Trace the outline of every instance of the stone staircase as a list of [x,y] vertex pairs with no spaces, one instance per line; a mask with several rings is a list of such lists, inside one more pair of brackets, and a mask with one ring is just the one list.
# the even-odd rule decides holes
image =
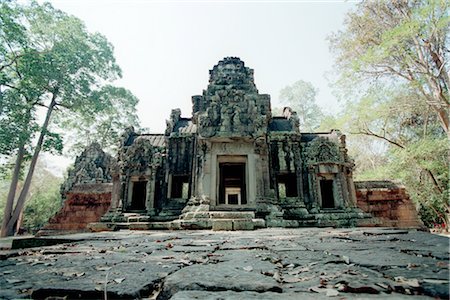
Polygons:
[[152,217],[153,222],[154,221],[158,221],[163,222],[172,221],[178,219],[186,205],[187,201],[186,199],[180,199],[174,198],[176,199],[170,199],[168,202],[157,215]]
[[256,218],[253,211],[204,211],[200,212],[189,212],[182,214],[179,219],[169,221],[167,220],[160,221],[157,216],[150,216],[137,213],[124,213],[114,218],[103,219],[102,222],[89,224],[88,228],[92,231],[117,230],[123,229],[136,230],[160,230],[164,229],[168,230],[191,229],[211,229],[216,231],[221,230],[252,230],[266,227],[265,220]]
[[193,211],[184,213],[180,219],[173,222],[180,225],[180,229],[201,229],[224,230],[252,230],[265,227],[265,220],[255,218],[255,212],[251,211],[211,211],[191,212]]

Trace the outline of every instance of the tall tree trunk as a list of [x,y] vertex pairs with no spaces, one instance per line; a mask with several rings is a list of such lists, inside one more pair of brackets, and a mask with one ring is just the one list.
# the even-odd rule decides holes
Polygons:
[[20,171],[21,166],[24,158],[25,148],[22,143],[19,147],[14,168],[13,174],[8,194],[2,223],[1,232],[0,236],[5,237],[14,234],[14,231],[8,232],[7,227],[8,222],[12,214],[15,197],[16,192],[19,179]]
[[22,210],[23,210],[25,202],[31,183],[35,168],[43,143],[47,130],[52,112],[56,104],[56,93],[54,93],[50,104],[48,108],[45,120],[41,129],[40,135],[36,146],[34,152],[27,175],[22,189],[16,204],[14,211],[9,219],[7,223],[6,229],[7,233],[13,232],[15,228],[14,227]]

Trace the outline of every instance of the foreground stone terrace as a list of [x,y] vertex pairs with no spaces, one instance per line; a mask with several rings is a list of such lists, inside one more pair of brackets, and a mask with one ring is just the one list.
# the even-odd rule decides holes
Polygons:
[[334,297],[341,299],[361,298],[368,299],[381,297],[400,299],[449,298],[449,238],[418,231],[378,228],[336,229],[326,228],[284,229],[270,228],[253,231],[218,232],[212,231],[126,231],[58,236],[68,242],[51,246],[12,250],[2,250],[0,256],[0,299],[25,298],[44,299],[51,296],[81,299],[103,299],[106,292],[109,299],[143,299],[316,299]]

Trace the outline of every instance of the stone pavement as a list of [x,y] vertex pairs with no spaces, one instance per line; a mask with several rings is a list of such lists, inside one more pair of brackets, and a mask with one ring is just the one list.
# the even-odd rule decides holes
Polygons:
[[13,250],[0,251],[0,298],[67,299],[105,299],[105,294],[108,299],[328,299],[369,299],[376,298],[413,299],[449,298],[449,238],[419,231],[378,228],[333,229],[329,228],[279,229],[272,228],[253,231],[128,231],[93,233],[63,236],[70,242],[57,245]]

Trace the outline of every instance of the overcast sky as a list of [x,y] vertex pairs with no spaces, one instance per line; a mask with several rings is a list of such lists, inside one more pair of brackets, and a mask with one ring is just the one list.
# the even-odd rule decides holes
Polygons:
[[220,60],[227,56],[236,56],[241,58],[247,66],[255,70],[255,81],[260,93],[270,93],[273,107],[277,105],[279,92],[282,88],[300,79],[311,82],[319,91],[317,102],[325,109],[336,113],[339,105],[331,92],[325,77],[333,68],[333,61],[326,38],[333,32],[342,27],[345,15],[354,6],[354,2],[334,1],[152,1],[124,0],[120,1],[102,0],[52,0],[54,6],[83,20],[90,31],[97,31],[105,35],[115,48],[115,56],[123,71],[123,78],[116,83],[130,90],[140,99],[138,111],[142,126],[149,128],[151,132],[163,132],[172,108],[181,108],[183,116],[191,116],[191,96],[199,94],[207,87],[209,70]]

